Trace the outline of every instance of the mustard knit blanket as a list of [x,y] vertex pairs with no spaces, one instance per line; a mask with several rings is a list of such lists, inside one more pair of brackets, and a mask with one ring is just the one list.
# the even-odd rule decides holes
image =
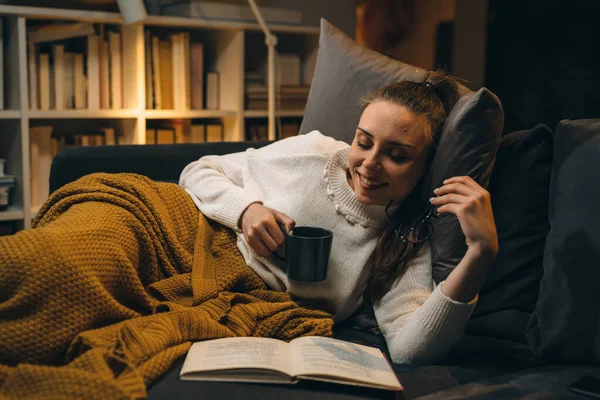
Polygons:
[[146,388],[170,368],[174,361],[186,354],[192,342],[207,339],[237,336],[275,337],[286,341],[302,335],[331,336],[333,321],[330,314],[300,306],[284,293],[267,290],[265,284],[245,263],[237,248],[234,232],[202,216],[184,190],[175,184],[155,182],[135,174],[92,174],[56,191],[43,206],[34,222],[34,228],[0,239],[0,398],[36,398],[143,398],[147,396]]

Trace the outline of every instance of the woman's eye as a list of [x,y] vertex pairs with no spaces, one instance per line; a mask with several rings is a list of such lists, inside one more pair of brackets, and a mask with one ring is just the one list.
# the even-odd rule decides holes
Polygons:
[[369,147],[368,146],[367,144],[362,143],[359,141],[357,141],[357,143],[358,147],[365,148]]
[[410,158],[405,156],[406,155],[398,155],[390,154],[390,157],[394,162],[401,163],[409,162]]

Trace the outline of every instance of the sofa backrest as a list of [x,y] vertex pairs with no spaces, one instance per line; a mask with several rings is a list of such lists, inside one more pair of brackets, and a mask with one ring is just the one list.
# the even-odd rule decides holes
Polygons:
[[223,142],[188,144],[160,145],[133,145],[72,147],[62,150],[53,160],[50,173],[50,194],[64,185],[90,173],[99,172],[114,173],[125,172],[141,174],[158,181],[178,182],[180,173],[186,165],[205,155],[219,155],[243,151],[250,147],[259,148],[271,142],[268,141],[248,141],[244,142]]

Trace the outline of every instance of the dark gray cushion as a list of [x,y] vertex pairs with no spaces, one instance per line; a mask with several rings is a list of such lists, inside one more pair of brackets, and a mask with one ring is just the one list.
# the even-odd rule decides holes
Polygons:
[[480,336],[490,336],[501,339],[526,343],[525,332],[538,297],[540,282],[543,272],[542,266],[546,237],[550,228],[548,218],[548,201],[554,142],[552,130],[543,125],[539,125],[529,130],[514,132],[503,137],[501,141],[489,186],[499,242],[499,251],[494,264],[479,294],[479,300],[472,317],[467,326],[466,334]]
[[[554,145],[553,133],[546,125],[539,125],[529,130],[519,131],[504,136],[501,141],[489,186],[499,242],[499,250],[494,264],[480,292],[480,298],[473,314],[474,318],[506,310],[517,310],[530,314],[534,310],[538,296],[540,281],[543,274],[543,257],[546,237],[550,228],[548,218],[548,200]],[[508,324],[524,340],[525,325]]]
[[[366,94],[384,85],[403,80],[422,81],[428,71],[392,59],[361,46],[322,18],[317,63],[300,133],[307,133],[316,129],[329,136],[351,143],[362,110],[359,99]],[[485,87],[475,93],[461,85],[461,97],[451,112],[443,128],[437,154],[424,186],[424,197],[428,198],[436,187],[440,186],[443,180],[454,175],[470,175],[485,187],[489,179],[503,125],[503,112],[499,99]],[[463,256],[466,249],[465,240],[457,220],[453,216],[437,221],[431,243],[434,263],[434,278],[438,282],[444,279]]]
[[599,201],[600,197],[600,118],[591,120],[561,121],[556,129],[554,160],[551,177],[549,208],[549,215],[551,228],[547,237],[543,265],[544,271],[536,308],[529,323],[526,337],[536,356],[558,358],[570,361],[589,359],[600,360],[600,235],[597,230],[600,225]]

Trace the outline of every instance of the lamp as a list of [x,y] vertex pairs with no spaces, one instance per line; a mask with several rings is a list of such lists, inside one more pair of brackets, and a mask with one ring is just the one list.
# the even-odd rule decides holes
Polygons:
[[268,47],[267,69],[268,79],[268,140],[276,140],[275,129],[275,100],[276,60],[276,52],[275,48],[278,42],[277,37],[272,34],[265,22],[259,9],[254,0],[248,0],[248,2],[256,19],[265,35],[265,42]]
[[126,24],[130,24],[144,20],[147,18],[147,13],[144,5],[143,0],[117,0],[118,5],[122,16]]

